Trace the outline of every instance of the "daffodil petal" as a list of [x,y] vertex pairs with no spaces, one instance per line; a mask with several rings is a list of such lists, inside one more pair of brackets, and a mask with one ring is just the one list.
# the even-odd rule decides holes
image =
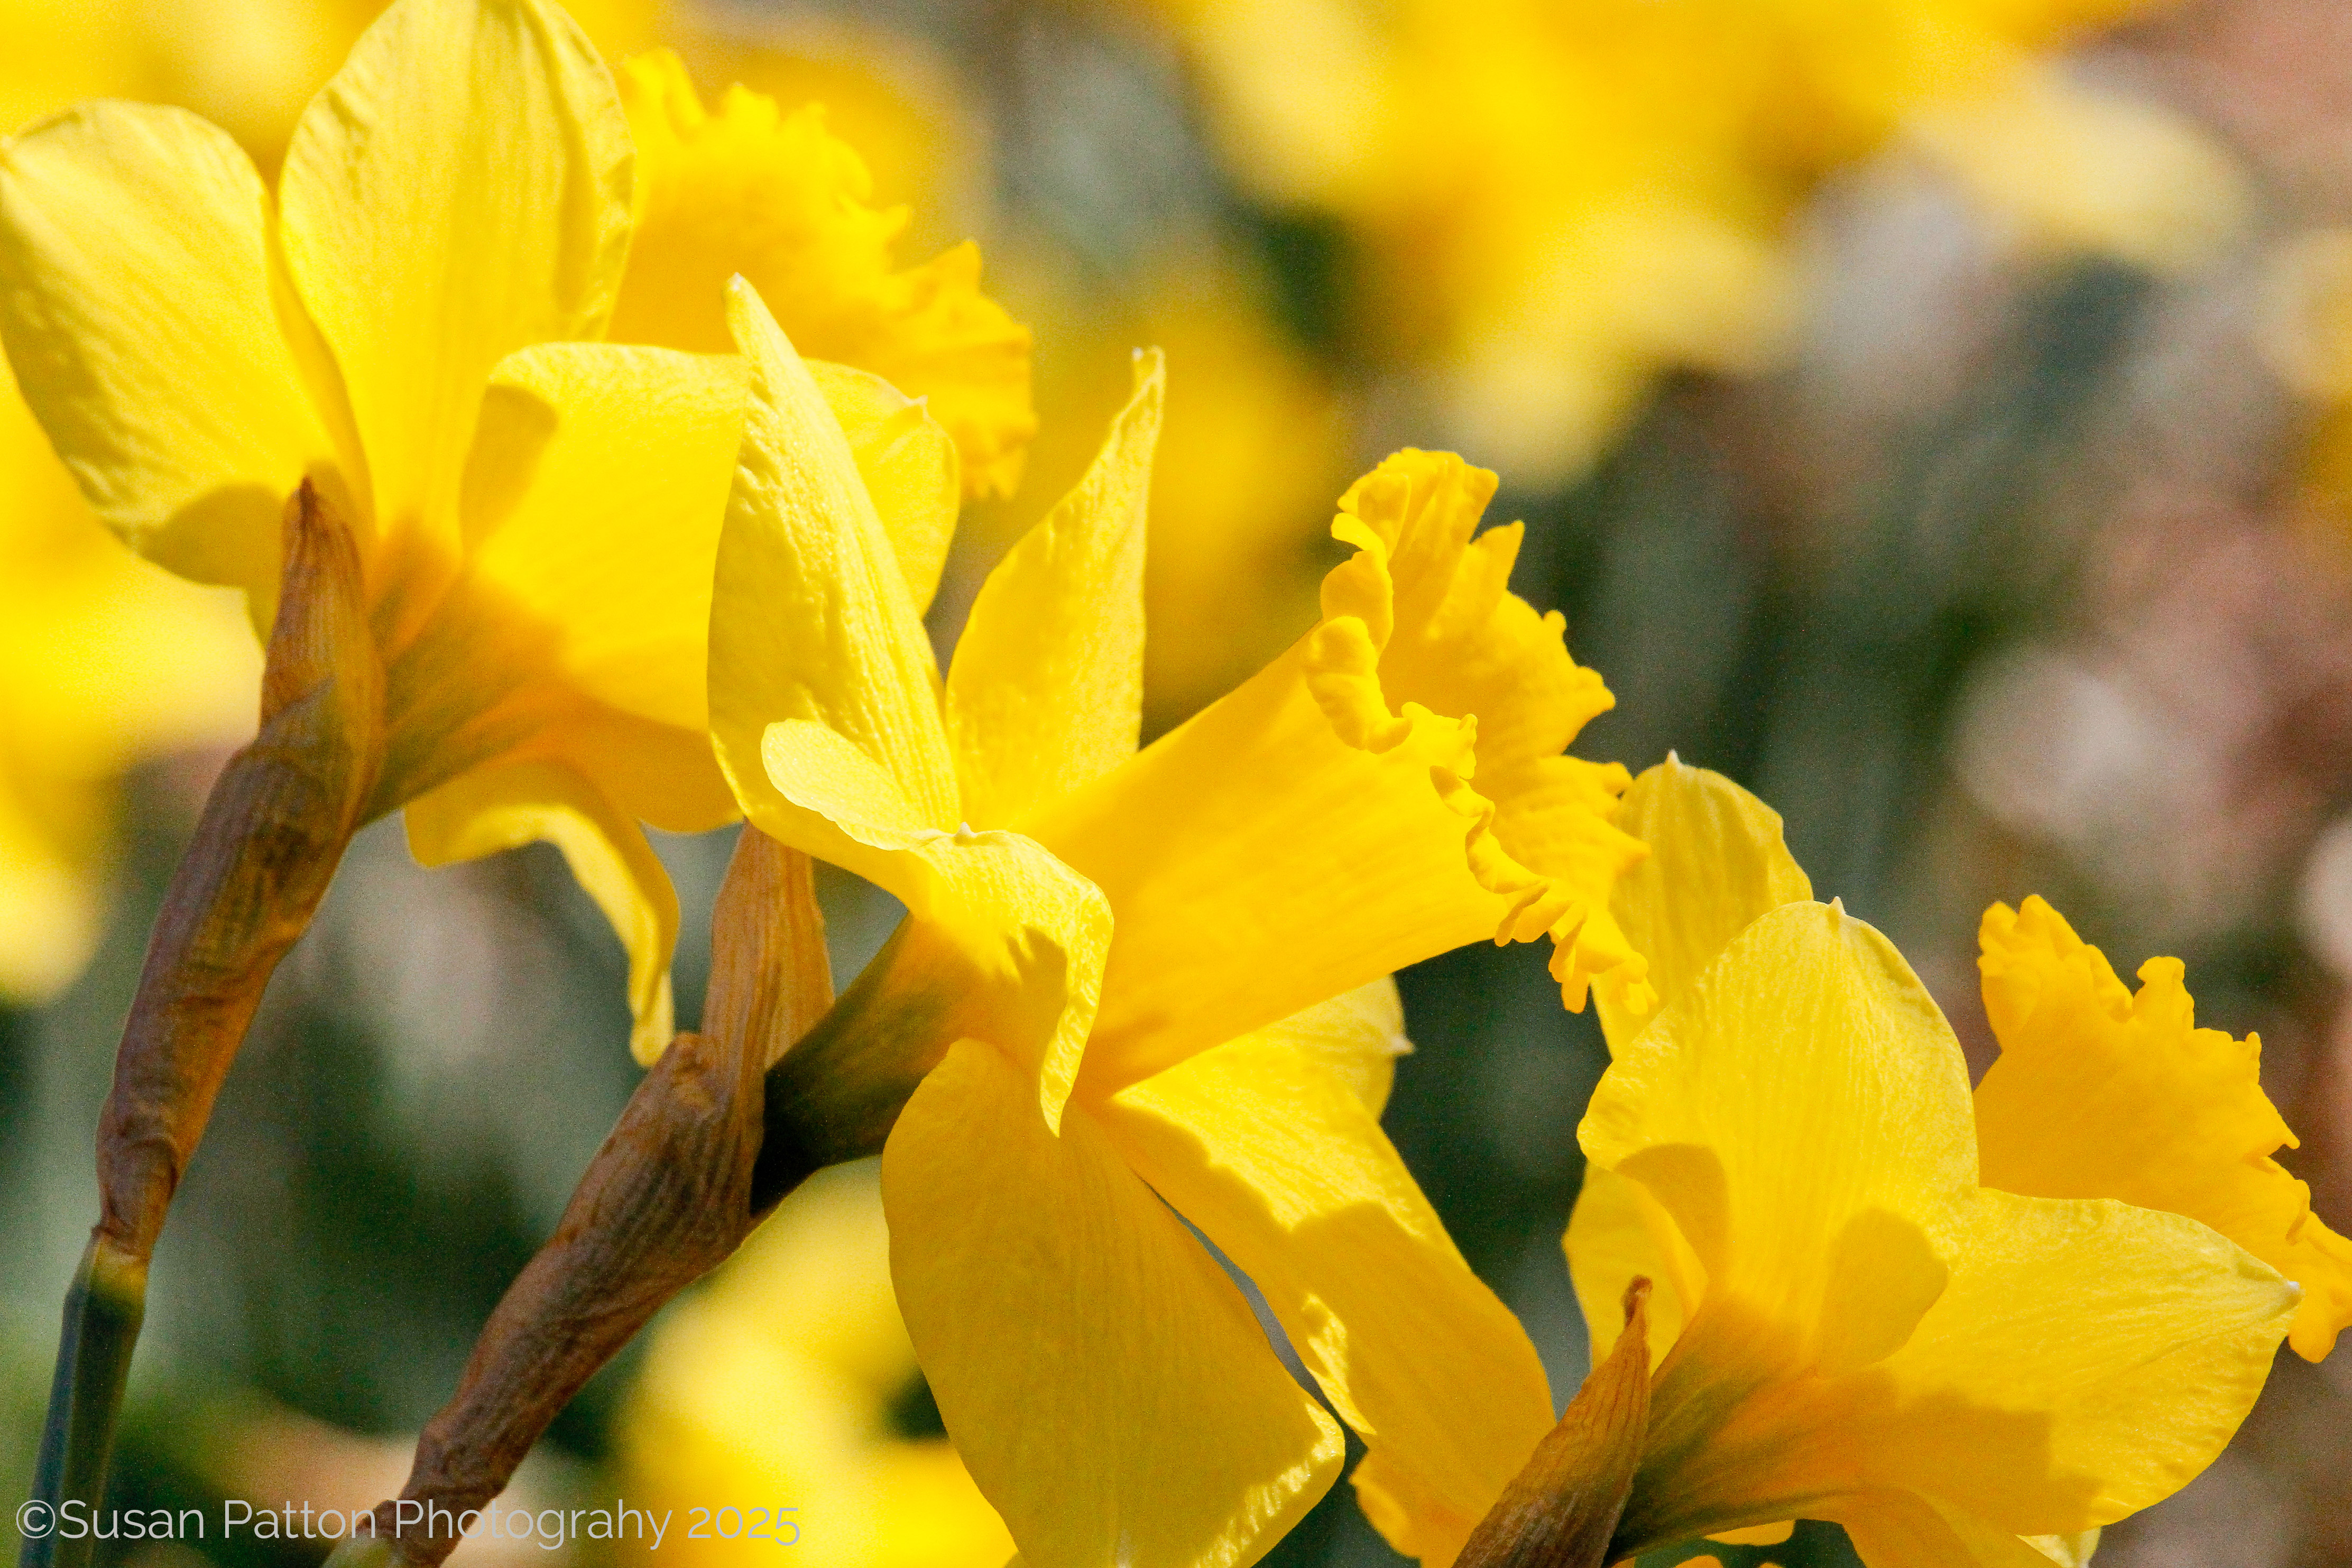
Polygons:
[[2218,1456],[2253,1404],[2294,1310],[2296,1290],[2268,1266],[2195,1220],[2107,1200],[2034,1200],[1989,1189],[1979,1193],[1961,1262],[1911,1337],[1857,1391],[1843,1431],[1852,1434],[1861,1471],[1874,1482],[1940,1496],[2017,1532],[2070,1531],[2109,1523],[2176,1492]]
[[1052,806],[1030,831],[1108,895],[1119,927],[1088,1062],[1106,1091],[1414,962],[1491,934],[1501,903],[1465,869],[1462,822],[1435,798],[1426,763],[1402,749],[1372,753],[1340,742],[1307,689],[1296,647],[1250,681],[1102,779]]
[[543,734],[542,742],[588,779],[625,814],[671,833],[701,833],[740,819],[741,813],[718,766],[707,731],[686,731],[603,706],[568,712]]
[[[1650,855],[1620,876],[1609,906],[1627,941],[1646,961],[1648,981],[1662,1005],[1680,994],[1750,921],[1781,904],[1811,899],[1811,882],[1784,847],[1780,816],[1758,798],[1719,774],[1670,758],[1641,774],[1623,795],[1614,820],[1620,829],[1648,845]],[[1620,1048],[1654,1013],[1630,1010],[1612,988],[1603,988],[1597,996],[1597,1008],[1612,1049]]]
[[871,181],[858,154],[825,129],[822,109],[812,104],[786,115],[771,98],[734,86],[707,112],[677,55],[662,49],[625,61],[618,74],[640,160],[636,227],[614,338],[706,352],[727,346],[723,289],[731,275],[744,276],[764,295],[803,353],[871,372],[929,405],[961,452],[961,479],[970,495],[1010,493],[1035,425],[1030,403],[1029,333],[980,290],[980,256],[966,243],[918,268],[897,269],[888,252],[907,213],[871,205]]
[[295,289],[339,366],[369,470],[378,531],[424,530],[419,538],[455,557],[459,481],[488,374],[510,353],[537,342],[600,337],[611,310],[628,240],[631,153],[627,125],[605,67],[580,28],[550,0],[402,0],[372,26],[297,125],[281,178],[281,246]]
[[1348,1087],[1375,1121],[1382,1114],[1393,1084],[1396,1059],[1414,1049],[1405,1032],[1402,1005],[1393,977],[1385,976],[1302,1010],[1279,1022],[1255,1032],[1249,1038],[1282,1042]]
[[744,374],[740,359],[593,343],[539,344],[509,356],[492,374],[467,464],[462,511],[470,549],[467,592],[485,602],[475,624],[496,628],[505,646],[482,650],[486,658],[554,675],[590,696],[627,712],[690,731],[707,730],[711,569],[740,437]]
[[1123,1090],[1101,1106],[1102,1122],[1135,1170],[1229,1257],[1257,1287],[1333,1405],[1370,1446],[1353,1479],[1395,1549],[1435,1564],[1449,1562],[1554,1422],[1547,1380],[1523,1329],[1466,1265],[1372,1117],[1346,1085],[1276,1039],[1247,1038],[1207,1050]]
[[976,964],[977,975],[950,1019],[960,1032],[987,1039],[1035,1077],[1038,1105],[1048,1129],[1059,1128],[1099,1003],[1101,978],[1112,939],[1112,916],[1100,892],[1030,838],[1002,832],[933,837],[903,858],[920,866],[924,874],[906,896],[910,913],[943,931]]
[[959,460],[953,442],[921,399],[911,399],[873,374],[823,360],[803,361],[843,428],[856,467],[876,508],[918,613],[927,610],[934,597],[950,544],[961,500]]
[[2229,1237],[2305,1287],[2291,1343],[2307,1361],[2322,1359],[2352,1320],[2352,1244],[2311,1212],[2309,1189],[2271,1157],[2296,1140],[2259,1084],[2259,1038],[2197,1027],[2181,963],[2155,958],[2141,967],[2137,993],[2126,989],[2098,949],[2084,942],[2045,900],[2029,897],[2018,911],[1998,903],[1986,912],[1980,933],[1985,1001],[2001,1052],[1976,1091],[1976,1110],[1984,1183],[2006,1191],[2048,1197],[2107,1197],[2191,1216]]
[[1875,1491],[1838,1498],[1824,1505],[1820,1516],[1842,1524],[1866,1568],[2048,1568],[2053,1559],[2033,1545],[1938,1499],[1895,1491]]
[[623,815],[577,771],[556,759],[527,758],[477,768],[408,804],[405,817],[410,847],[421,864],[436,866],[481,857],[536,841],[551,842],[562,853],[574,876],[610,921],[628,954],[633,1055],[648,1066],[667,1047],[675,1034],[670,964],[680,915],[676,892],[636,822]]
[[1025,1076],[987,1045],[961,1041],[922,1083],[902,1111],[883,1154],[883,1184],[898,1301],[940,1410],[975,1481],[1005,1520],[1024,1560],[1039,1568],[1246,1568],[1305,1513],[1335,1478],[1343,1449],[1338,1429],[1282,1369],[1243,1298],[1207,1253],[1126,1166],[1088,1110],[1073,1106],[1057,1138],[1038,1122]]
[[186,577],[247,588],[264,621],[275,600],[282,507],[307,470],[332,460],[332,448],[289,350],[273,303],[269,198],[248,159],[226,134],[180,109],[111,102],[86,103],[0,144],[0,329],[23,394],[99,516],[136,550]]
[[1517,531],[1469,537],[1493,479],[1451,458],[1407,452],[1351,489],[1333,531],[1360,552],[1326,578],[1324,624],[1254,679],[1109,774],[1048,808],[1031,831],[1108,895],[1120,927],[1088,1066],[1105,1092],[1338,993],[1473,939],[1551,937],[1565,994],[1580,1003],[1589,975],[1641,967],[1607,911],[1609,885],[1643,849],[1608,822],[1624,773],[1559,754],[1580,724],[1609,704],[1605,688],[1567,657],[1559,619],[1541,617],[1505,588]]
[[[750,369],[744,434],[718,552],[710,633],[710,707],[716,752],[746,812],[772,837],[889,884],[872,858],[856,853],[837,824],[846,817],[897,836],[892,847],[959,826],[956,784],[936,696],[937,674],[928,640],[840,426],[801,359],[749,284],[731,284],[737,333]],[[832,805],[808,805],[810,790],[822,790]]]
[[1164,364],[1155,352],[1136,361],[1134,391],[1083,480],[992,571],[973,604],[946,682],[946,720],[956,757],[965,815],[982,824],[1019,827],[1050,803],[1106,773],[1133,754],[1140,733],[1143,684],[1145,515],[1165,389]]
[[1726,1544],[1770,1546],[1783,1543],[1790,1538],[1794,1530],[1794,1521],[1784,1521],[1770,1524],[1717,1532],[1706,1537],[1711,1541]]
[[1706,1271],[1664,1205],[1639,1182],[1595,1163],[1588,1163],[1564,1241],[1572,1282],[1586,1323],[1594,1364],[1607,1357],[1623,1329],[1625,1290],[1637,1276],[1653,1282],[1647,1304],[1648,1344],[1654,1371],[1663,1360],[1706,1293]]
[[1597,1087],[1579,1134],[1588,1159],[1641,1182],[1666,1207],[1705,1268],[1709,1300],[1727,1295],[1789,1331],[1807,1362],[1832,1367],[1868,1364],[1898,1346],[1940,1289],[1976,1173],[1965,1063],[1956,1038],[1903,959],[1876,931],[1826,906],[1790,903],[1753,922],[1656,1020],[1624,1047]]

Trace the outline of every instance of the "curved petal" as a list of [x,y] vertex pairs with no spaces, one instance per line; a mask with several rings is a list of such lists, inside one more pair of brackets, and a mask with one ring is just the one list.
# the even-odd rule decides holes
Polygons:
[[1590,1162],[1563,1240],[1571,1279],[1587,1327],[1592,1360],[1597,1366],[1610,1353],[1623,1329],[1625,1291],[1636,1276],[1653,1282],[1647,1302],[1648,1344],[1654,1371],[1663,1360],[1706,1295],[1706,1271],[1664,1205],[1641,1182]]
[[873,374],[821,360],[805,360],[812,376],[843,428],[858,471],[872,499],[918,614],[927,611],[936,593],[958,519],[961,496],[958,454],[951,440],[920,399],[911,399]]
[[2083,942],[2057,911],[2040,898],[2028,898],[2017,912],[1997,903],[1984,916],[1980,934],[1984,996],[2001,1053],[1977,1089],[1976,1106],[1984,1183],[2006,1191],[2047,1197],[2107,1197],[2191,1216],[2221,1232],[2302,1285],[2305,1290],[2291,1338],[2297,1353],[2319,1361],[2352,1320],[2352,1245],[2311,1213],[2309,1189],[2271,1157],[2297,1142],[2259,1084],[2260,1038],[2197,1028],[2180,961],[2158,957],[2141,966],[2139,992],[2127,992],[2098,949]]
[[1057,1124],[1096,1012],[1111,917],[1098,890],[1030,839],[1006,832],[974,833],[961,824],[929,643],[840,424],[801,359],[747,282],[731,284],[735,324],[750,371],[743,441],[718,555],[711,627],[711,729],[719,763],[747,815],[771,836],[887,887],[975,969],[971,997],[938,1024],[984,1038],[1031,1068],[1046,1126]]
[[[1684,765],[1673,755],[1639,776],[1620,802],[1615,826],[1648,846],[1650,855],[1620,877],[1609,905],[1630,945],[1647,961],[1647,977],[1661,1006],[1672,1003],[1750,921],[1782,904],[1812,898],[1810,880],[1784,847],[1780,816],[1758,798],[1717,773]],[[1654,1013],[1631,1011],[1609,987],[1596,998],[1599,1014],[1612,1050],[1619,1049]]]
[[271,287],[269,199],[249,161],[226,134],[182,110],[110,102],[88,103],[0,144],[0,328],[22,392],[100,518],[142,553],[194,580],[244,586],[263,613],[275,600],[281,509],[308,468],[331,461],[333,453],[278,321]]
[[745,371],[740,358],[577,342],[540,344],[508,357],[491,375],[467,469],[462,517],[471,548],[466,589],[493,610],[476,620],[514,640],[490,656],[521,658],[591,697],[646,719],[697,731],[708,729],[708,661],[713,565],[740,437]]
[[990,825],[1020,827],[1043,807],[1110,771],[1135,752],[1140,731],[1143,689],[1145,516],[1165,388],[1164,363],[1157,353],[1137,357],[1134,390],[1085,478],[991,573],[973,604],[946,681],[946,717],[967,817]]
[[1100,1106],[1102,1124],[1132,1167],[1255,1283],[1328,1398],[1370,1447],[1353,1477],[1368,1514],[1397,1550],[1436,1566],[1449,1562],[1554,1423],[1549,1384],[1520,1324],[1470,1270],[1372,1117],[1344,1084],[1280,1041],[1252,1037],[1209,1049],[1127,1089]]
[[1941,1499],[1894,1491],[1872,1491],[1832,1500],[1819,1514],[1843,1525],[1866,1568],[2047,1568],[2064,1558],[1997,1528]]
[[740,819],[740,811],[716,763],[708,731],[689,731],[658,723],[608,708],[594,707],[568,712],[545,732],[544,745],[589,780],[624,813],[670,833],[702,833]]
[[1305,1513],[1336,1477],[1342,1450],[1339,1430],[1282,1369],[1242,1296],[1207,1253],[1127,1168],[1087,1109],[1073,1107],[1057,1138],[1035,1119],[1026,1079],[988,1046],[959,1041],[900,1113],[882,1161],[898,1299],[940,1410],[975,1481],[1006,1521],[1025,1561],[1041,1568],[1246,1568]]
[[1325,580],[1325,623],[1256,677],[1111,773],[1050,808],[1031,831],[1108,895],[1120,926],[1089,1061],[1104,1092],[1343,990],[1480,936],[1555,940],[1555,972],[1580,1005],[1587,974],[1640,968],[1606,910],[1611,883],[1643,850],[1608,822],[1624,773],[1559,754],[1580,725],[1610,703],[1597,679],[1568,658],[1558,617],[1541,617],[1505,588],[1517,529],[1469,537],[1494,479],[1449,457],[1406,452],[1351,489],[1333,530],[1360,552]]
[[576,879],[611,922],[628,955],[633,1054],[647,1066],[666,1049],[675,1034],[670,965],[680,916],[676,893],[636,823],[621,813],[576,770],[552,758],[526,758],[477,768],[408,804],[405,819],[411,851],[427,867],[470,859],[541,840],[559,847]]
[[871,372],[929,405],[958,446],[966,494],[1009,494],[1036,423],[1030,405],[1029,333],[980,291],[978,251],[966,243],[914,269],[896,270],[889,253],[907,211],[872,207],[870,177],[855,152],[826,131],[819,106],[782,114],[772,99],[733,86],[708,113],[677,55],[661,49],[624,63],[618,74],[640,158],[636,229],[613,337],[690,350],[722,350],[729,342],[724,289],[739,274],[758,289],[805,353]]
[[1827,906],[1788,904],[1753,922],[1681,996],[1622,1049],[1596,1089],[1579,1134],[1590,1160],[1643,1183],[1670,1213],[1705,1268],[1709,1303],[1727,1297],[1792,1336],[1804,1361],[1830,1367],[1868,1364],[1899,1345],[1941,1287],[1977,1174],[1965,1064],[1956,1038],[1899,954],[1874,929]]
[[282,247],[295,289],[340,369],[369,468],[378,530],[413,530],[455,558],[460,476],[489,373],[511,352],[541,342],[599,337],[611,310],[628,239],[631,153],[627,125],[604,66],[578,26],[549,0],[400,0],[368,30],[296,127],[281,180]]
[[2176,1492],[2221,1453],[2259,1394],[2294,1309],[2295,1290],[2265,1264],[2196,1221],[2106,1200],[2033,1200],[1988,1189],[1979,1194],[1961,1262],[1907,1342],[1853,1387],[1840,1432],[1853,1444],[1859,1472],[1874,1483],[1941,1496],[2017,1533],[2071,1531],[2109,1523]]
[[960,826],[956,784],[936,697],[936,665],[891,549],[841,429],[803,362],[749,284],[731,284],[736,328],[750,370],[743,437],[717,556],[710,632],[710,709],[717,754],[745,810],[770,835],[891,888],[908,874],[875,851],[888,846],[835,826],[845,816],[892,837],[897,847]]
[[793,1531],[770,1526],[765,1539],[681,1538],[695,1524],[688,1510],[724,1499],[794,1498],[807,1524],[787,1559],[816,1568],[1002,1568],[1014,1546],[950,1444],[934,1434],[907,1436],[891,1416],[920,1372],[892,1294],[887,1228],[875,1160],[825,1169],[793,1193],[709,1281],[660,1318],[616,1427],[626,1470],[622,1490],[658,1520],[667,1509],[677,1521],[660,1548],[691,1568],[742,1568],[773,1560]]
[[1304,1009],[1246,1037],[1283,1043],[1346,1086],[1375,1121],[1381,1116],[1392,1087],[1396,1059],[1414,1049],[1405,1034],[1402,1004],[1393,977],[1385,976]]

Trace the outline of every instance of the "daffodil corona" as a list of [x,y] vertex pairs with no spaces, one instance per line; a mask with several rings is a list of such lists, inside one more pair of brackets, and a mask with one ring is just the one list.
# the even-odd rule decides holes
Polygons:
[[[1464,1530],[1549,1421],[1532,1348],[1463,1263],[1377,1127],[1389,1058],[1401,1042],[1388,971],[1470,939],[1551,937],[1566,997],[1596,984],[1625,1006],[1645,1003],[1639,965],[1607,911],[1610,884],[1641,850],[1607,821],[1624,773],[1559,754],[1608,693],[1566,655],[1560,627],[1506,591],[1517,528],[1473,534],[1494,479],[1446,455],[1401,453],[1349,491],[1334,531],[1358,552],[1328,580],[1322,623],[1254,679],[1139,753],[1143,500],[1162,393],[1157,355],[1139,359],[1136,390],[1087,477],[991,574],[942,680],[917,618],[951,515],[931,474],[947,437],[916,407],[884,456],[843,431],[816,377],[747,284],[736,285],[733,325],[751,375],[740,464],[719,553],[712,628],[712,721],[720,761],[755,826],[897,892],[910,916],[892,943],[770,1079],[769,1153],[790,1136],[789,1108],[830,1100],[835,1146],[790,1152],[798,1170],[879,1143],[898,1297],[940,1406],[973,1476],[1034,1565],[1242,1563],[1253,1560],[1328,1486],[1342,1451],[1336,1428],[1279,1367],[1238,1292],[1169,1209],[1190,1220],[1257,1282],[1338,1407],[1371,1446],[1366,1478],[1403,1517]],[[1514,1424],[1503,1435],[1439,1406],[1449,1373],[1494,1389]],[[1496,1331],[1467,1352],[1421,1331],[1433,1318],[1472,1317]]]

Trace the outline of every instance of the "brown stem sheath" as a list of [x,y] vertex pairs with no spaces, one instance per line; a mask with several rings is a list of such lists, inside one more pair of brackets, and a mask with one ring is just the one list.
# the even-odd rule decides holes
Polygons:
[[[272,972],[311,919],[375,784],[383,752],[382,667],[367,627],[360,563],[352,538],[307,481],[287,505],[281,594],[265,664],[259,734],[231,759],[213,790],[158,915],[96,1140],[101,1217],[68,1298],[32,1501],[96,1507],[102,1498],[113,1428],[142,1317],[146,1270],[173,1194]],[[24,1568],[82,1568],[93,1545],[51,1533],[25,1541]]]
[[1650,1384],[1645,1306],[1651,1281],[1637,1277],[1625,1294],[1626,1326],[1609,1356],[1589,1375],[1558,1424],[1477,1526],[1457,1559],[1456,1568],[1600,1568],[1622,1556],[1612,1539],[1629,1497],[1647,1427]]
[[99,1131],[100,1247],[142,1264],[150,1258],[171,1200],[272,972],[313,916],[373,786],[383,753],[382,668],[368,632],[354,542],[307,482],[288,505],[282,594],[267,655],[259,734],[232,758],[212,789],[194,837],[173,879],[152,938]]
[[[425,1428],[403,1496],[375,1510],[376,1544],[345,1549],[341,1557],[378,1558],[389,1551],[422,1568],[439,1563],[457,1543],[457,1520],[499,1494],[550,1422],[587,1381],[677,1292],[730,1256],[778,1196],[754,1202],[753,1172],[762,1143],[762,1078],[769,1065],[823,1016],[833,997],[808,859],[746,826],[714,910],[714,968],[703,1033],[680,1035],[640,1085],[577,1188],[556,1231],[511,1286],[482,1331],[456,1394]],[[814,1171],[813,1165],[789,1176],[784,1192]]]

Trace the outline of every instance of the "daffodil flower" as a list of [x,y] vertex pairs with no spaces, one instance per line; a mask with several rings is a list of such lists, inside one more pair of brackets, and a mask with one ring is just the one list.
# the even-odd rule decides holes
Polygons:
[[[260,734],[223,773],[157,925],[100,1134],[102,1217],[77,1286],[41,1476],[97,1484],[112,1404],[77,1422],[77,1386],[120,1388],[152,1247],[268,975],[306,924],[353,831],[404,806],[412,850],[434,865],[543,839],[559,847],[627,949],[634,1050],[649,1062],[669,1044],[677,899],[639,825],[707,829],[737,814],[709,747],[705,674],[713,559],[739,443],[744,370],[732,356],[597,342],[626,298],[632,235],[657,256],[697,235],[715,264],[788,274],[787,314],[825,323],[848,311],[866,330],[837,341],[925,370],[944,396],[966,378],[992,389],[966,432],[1000,466],[1026,437],[1025,337],[978,294],[972,258],[899,276],[886,264],[893,216],[866,207],[862,167],[805,115],[790,136],[747,94],[731,99],[722,142],[693,135],[691,88],[659,57],[631,68],[632,98],[676,132],[647,180],[635,178],[628,106],[584,33],[551,0],[399,0],[369,28],[297,125],[274,196],[228,134],[177,109],[88,102],[0,143],[0,331],[22,392],[99,518],[142,553],[189,579],[239,587],[269,642]],[[860,432],[905,401],[866,372],[828,375]],[[896,289],[933,308],[875,311]],[[761,201],[757,222],[708,206]],[[940,333],[956,345],[938,364],[921,353]],[[778,170],[796,159],[819,165],[796,184]]]
[[[741,461],[720,546],[712,623],[711,713],[719,760],[757,827],[896,892],[910,913],[893,942],[769,1079],[771,1150],[808,1102],[840,1105],[839,1147],[794,1152],[796,1171],[879,1143],[898,1297],[940,1408],[973,1476],[1034,1568],[1247,1563],[1328,1487],[1342,1454],[1337,1428],[1282,1370],[1236,1289],[1176,1216],[1191,1221],[1258,1284],[1342,1414],[1368,1436],[1372,1486],[1417,1528],[1465,1530],[1550,1421],[1540,1369],[1523,1334],[1462,1263],[1376,1123],[1399,1024],[1388,972],[1470,939],[1550,936],[1567,998],[1591,984],[1640,1006],[1640,966],[1606,910],[1609,885],[1641,849],[1607,822],[1623,772],[1559,755],[1608,693],[1566,655],[1560,626],[1507,593],[1517,528],[1472,536],[1495,479],[1446,455],[1401,453],[1349,491],[1334,531],[1358,552],[1327,581],[1323,622],[1253,680],[1139,753],[1144,500],[1162,392],[1154,354],[1087,477],[990,575],[942,679],[917,616],[951,514],[951,488],[893,480],[842,431],[816,378],[745,284],[730,303],[751,379]],[[1500,1426],[1448,1405],[1454,1375],[1492,1400]],[[910,409],[899,442],[944,450],[945,436]],[[1432,1331],[1465,1316],[1494,1331],[1465,1349]]]
[[[1811,895],[1769,811],[1724,780],[1670,762],[1635,784],[1622,818],[1654,851],[1616,896],[1622,924],[1646,951],[1664,1005],[1644,1023],[1636,1008],[1604,1013],[1614,1057],[1579,1131],[1590,1165],[1567,1247],[1599,1359],[1612,1348],[1628,1281],[1651,1279],[1649,1350],[1654,1368],[1642,1457],[1608,1558],[1712,1533],[1777,1540],[1798,1517],[1839,1521],[1870,1564],[2032,1565],[2085,1557],[2098,1528],[2169,1495],[2218,1455],[2261,1389],[2276,1345],[2324,1281],[2326,1232],[2295,1205],[2284,1173],[2248,1162],[2252,1056],[2220,1037],[2192,1042],[2205,1069],[2229,1068],[2234,1101],[2213,1110],[2192,1101],[2185,997],[2154,996],[2142,1010],[2034,904],[2027,923],[1992,918],[1986,969],[2007,1054],[1972,1105],[1961,1051],[1927,993],[1882,935]],[[2116,1076],[2123,1054],[2156,1058]]]
[[[890,367],[969,349],[944,333],[988,331],[993,409],[967,425],[999,465],[1027,434],[1025,336],[978,293],[969,248],[917,275],[890,272],[884,249],[902,216],[864,207],[863,167],[804,112],[780,139],[773,104],[737,89],[722,125],[758,122],[715,147],[698,132],[699,107],[673,57],[648,57],[624,71],[636,122],[662,136],[645,178],[632,180],[631,114],[583,34],[545,0],[404,0],[367,33],[298,126],[275,201],[228,136],[184,111],[117,102],[88,103],[13,139],[0,159],[0,323],[29,400],[102,519],[144,553],[193,579],[239,585],[265,630],[278,595],[279,510],[306,477],[356,537],[386,684],[384,760],[362,818],[408,805],[412,847],[435,864],[541,838],[556,842],[625,941],[640,1059],[667,1044],[676,900],[636,822],[686,831],[727,821],[734,807],[708,756],[703,671],[711,558],[735,447],[740,374],[725,357],[596,344],[618,306],[688,283],[665,258],[689,246],[705,264],[787,273],[787,319],[860,319],[867,331],[831,340]],[[875,320],[869,296],[893,290],[931,300],[935,320]],[[626,268],[634,226],[655,277]],[[634,306],[648,342],[666,324]],[[797,202],[764,199],[795,178]]]

